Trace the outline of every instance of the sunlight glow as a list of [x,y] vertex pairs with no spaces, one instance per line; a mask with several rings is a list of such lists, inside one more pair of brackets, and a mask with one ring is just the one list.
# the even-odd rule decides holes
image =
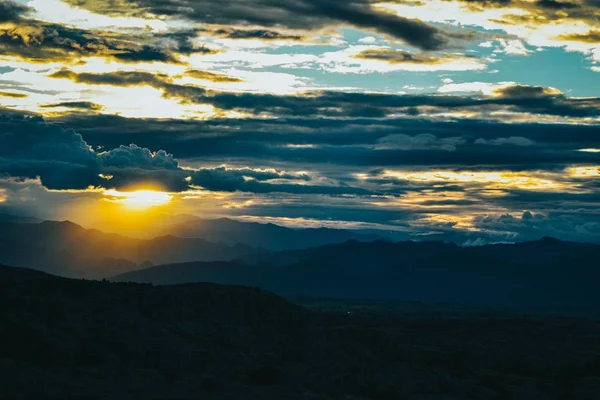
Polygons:
[[172,200],[172,196],[167,193],[150,190],[141,190],[130,192],[120,192],[112,189],[106,191],[105,194],[111,198],[110,201],[126,205],[128,207],[134,209],[145,209],[153,207],[166,205]]
[[590,166],[572,167],[566,170],[569,176],[580,179],[590,178],[600,178],[600,168],[599,164],[594,166]]
[[475,184],[480,184],[492,189],[509,189],[532,190],[553,191],[566,190],[565,184],[554,179],[556,177],[550,176],[536,176],[530,173],[505,171],[452,171],[448,170],[424,171],[410,172],[389,170],[384,172],[384,177],[417,182],[431,182]]

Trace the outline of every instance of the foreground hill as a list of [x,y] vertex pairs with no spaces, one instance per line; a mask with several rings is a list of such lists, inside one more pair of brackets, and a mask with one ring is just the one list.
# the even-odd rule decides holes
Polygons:
[[444,315],[435,313],[395,315],[376,313],[354,313],[355,307],[333,313],[303,309],[257,289],[207,284],[154,287],[149,285],[80,281],[54,277],[37,271],[0,267],[0,397],[26,399],[119,399],[124,398],[163,399],[336,399],[472,399],[490,400],[501,399],[588,400],[600,398],[600,322],[580,319],[557,319],[457,313]]
[[94,230],[85,229],[71,222],[56,222],[47,221],[40,223],[0,223],[0,263],[21,267],[28,267],[63,276],[93,278],[105,278],[120,273],[137,269],[139,264],[147,262],[154,264],[194,261],[230,260],[263,252],[244,245],[231,246],[220,243],[214,243],[199,239],[187,239],[170,236],[165,236],[147,240],[135,239],[115,234],[109,234]]
[[446,302],[505,307],[600,307],[600,293],[596,285],[600,277],[600,246],[544,239],[540,241],[508,245],[494,245],[475,248],[466,248],[439,242],[378,242],[370,243],[350,242],[301,251],[286,252],[246,258],[246,262],[212,263],[190,263],[158,266],[119,275],[113,280],[165,284],[209,282],[258,286],[281,295],[435,302]]
[[377,240],[382,238],[375,234],[360,234],[348,230],[324,228],[293,229],[269,223],[243,222],[225,218],[219,219],[191,219],[168,229],[168,233],[180,237],[199,238],[207,240],[226,243],[232,245],[240,243],[254,247],[258,247],[276,251],[301,249],[345,242],[349,240],[354,240],[368,242]]

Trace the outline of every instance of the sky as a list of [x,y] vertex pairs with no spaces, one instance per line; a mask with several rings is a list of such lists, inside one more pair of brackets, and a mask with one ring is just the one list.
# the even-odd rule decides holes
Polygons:
[[87,226],[113,231],[142,226],[152,219],[188,214],[208,218],[228,216],[243,220],[278,223],[288,226],[387,230],[400,239],[449,240],[470,244],[532,240],[545,236],[577,241],[600,242],[600,2],[596,0],[287,0],[55,0],[0,0],[0,212],[23,214],[45,219],[69,219]]

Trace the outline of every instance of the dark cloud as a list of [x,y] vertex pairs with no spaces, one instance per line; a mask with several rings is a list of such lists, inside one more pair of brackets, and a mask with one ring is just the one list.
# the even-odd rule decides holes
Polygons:
[[82,101],[72,101],[70,102],[64,102],[48,104],[40,106],[43,108],[65,108],[82,110],[95,111],[101,111],[104,107],[98,104],[92,102]]
[[197,86],[172,84],[170,77],[164,74],[156,73],[156,74],[138,71],[120,71],[109,73],[75,73],[68,69],[62,69],[49,75],[49,77],[60,79],[68,79],[78,83],[83,83],[91,85],[105,85],[126,87],[137,86],[149,86],[162,91],[163,98],[174,98],[183,103],[191,103],[193,102],[202,103],[207,90]]
[[[198,31],[192,30],[163,32],[154,34],[150,32],[123,33],[95,30],[88,30],[42,21],[15,17],[17,11],[9,11],[23,9],[0,3],[1,6],[6,8],[7,16],[13,23],[0,27],[0,52],[5,55],[22,58],[32,62],[55,62],[72,63],[79,62],[87,57],[104,57],[126,63],[159,62],[168,63],[180,63],[179,55],[202,54],[212,54],[216,51],[193,41]],[[1,9],[0,15],[4,16]]]
[[306,37],[301,35],[284,33],[277,31],[265,29],[239,29],[228,27],[212,30],[214,31],[208,31],[211,35],[231,39],[256,39],[264,41],[282,40],[291,41],[302,41],[306,39]]
[[575,9],[579,7],[579,5],[575,3],[563,1],[549,0],[540,0],[535,3],[540,7],[546,9],[559,11],[564,10],[568,10]]
[[459,137],[439,138],[434,135],[427,133],[423,133],[418,135],[396,134],[388,135],[381,138],[377,139],[377,144],[375,148],[381,150],[385,149],[390,150],[433,150],[456,151],[458,146],[461,145],[466,144],[467,140],[463,137]]
[[369,194],[368,190],[347,186],[298,185],[300,184],[281,183],[273,184],[264,182],[265,180],[282,179],[299,179],[302,181],[311,181],[310,177],[304,175],[296,176],[289,174],[275,172],[253,171],[246,168],[239,170],[231,170],[224,168],[216,168],[214,169],[202,169],[191,174],[191,181],[195,184],[209,190],[227,192],[232,192],[239,191],[257,193],[272,193],[279,192],[295,194],[322,194],[337,195],[348,194],[352,195]]
[[231,27],[257,26],[266,28],[281,27],[296,30],[317,30],[344,25],[348,25],[389,35],[414,47],[426,50],[437,50],[455,46],[460,42],[473,39],[476,33],[464,29],[460,31],[448,30],[416,20],[406,18],[374,8],[371,0],[350,0],[341,2],[336,0],[292,0],[284,2],[273,0],[264,0],[258,3],[249,3],[245,0],[228,1],[226,8],[217,0],[196,1],[192,0],[162,0],[120,1],[114,4],[105,0],[98,1],[84,0],[68,0],[69,3],[97,12],[112,13],[118,12],[127,13],[160,15],[183,18],[204,24],[213,24]]
[[380,61],[392,64],[411,64],[434,65],[444,64],[449,62],[473,59],[477,59],[477,57],[468,55],[458,54],[447,54],[439,55],[423,53],[414,53],[402,50],[392,49],[366,49],[353,57],[360,59]]
[[239,78],[228,76],[229,75],[203,70],[188,70],[184,75],[197,79],[204,80],[221,83],[236,83],[243,82],[243,80]]
[[32,178],[40,177],[44,185],[50,188],[59,189],[83,189],[90,185],[95,183],[95,177],[99,172],[95,155],[89,146],[85,143],[80,135],[71,130],[67,130],[55,125],[46,124],[41,118],[23,117],[6,117],[0,120],[0,173],[15,177]]
[[437,95],[400,95],[367,93],[323,92],[310,92],[300,96],[281,96],[265,94],[241,93],[216,93],[202,98],[199,102],[212,104],[220,109],[240,111],[257,115],[264,113],[269,113],[278,116],[327,117],[379,117],[401,113],[412,115],[415,108],[426,107],[428,114],[433,115],[439,112],[444,113],[450,110],[487,113],[494,111],[503,111],[550,115],[564,117],[596,117],[600,115],[600,98],[569,98],[563,95],[550,92],[542,92],[542,88],[518,86],[503,89],[496,97],[484,97]]
[[[569,164],[598,162],[598,154],[578,152],[579,148],[598,148],[597,127],[585,125],[528,123],[511,123],[465,120],[433,121],[425,119],[401,118],[380,120],[364,119],[320,119],[302,118],[214,120],[197,121],[133,119],[111,116],[84,117],[80,114],[60,118],[66,126],[76,126],[94,146],[117,147],[124,141],[135,143],[151,148],[164,148],[184,159],[193,159],[216,163],[256,163],[273,166],[296,165],[300,168],[337,168],[342,169],[381,166],[438,165],[447,166],[460,165],[520,169],[559,169]],[[335,166],[331,165],[331,160],[335,160]]]
[[172,155],[163,150],[156,152],[152,152],[146,148],[142,148],[136,145],[132,144],[128,146],[122,145],[115,149],[105,152],[99,153],[98,157],[104,167],[129,168],[156,169],[165,170],[179,170],[179,163]]
[[180,29],[163,32],[152,32],[152,34],[145,34],[141,33],[135,34],[129,34],[129,39],[139,42],[151,42],[153,46],[164,50],[174,54],[187,55],[197,54],[204,55],[216,54],[220,51],[209,47],[195,39],[200,35],[204,30],[192,28],[194,29]]
[[586,33],[582,34],[570,34],[562,35],[558,36],[559,39],[567,41],[573,41],[585,43],[594,44],[600,43],[600,30],[591,30]]
[[119,71],[111,73],[75,73],[67,69],[62,69],[49,75],[49,77],[60,79],[68,79],[78,83],[82,83],[94,85],[102,85],[121,86],[125,87],[132,86],[149,86],[159,88],[166,84],[166,81],[169,79],[167,75],[135,71]]
[[495,90],[495,93],[504,98],[521,99],[536,99],[541,98],[554,97],[560,95],[560,92],[550,88],[536,86],[520,85],[515,85],[508,86]]
[[342,185],[318,185],[306,184],[313,179],[305,174],[296,174],[271,170],[244,168],[215,168],[183,169],[175,158],[163,150],[153,152],[133,144],[97,153],[85,142],[81,135],[72,130],[46,123],[42,118],[25,116],[5,116],[0,119],[0,175],[18,178],[39,178],[46,188],[58,190],[96,188],[113,188],[125,190],[145,185],[152,185],[168,191],[185,191],[192,186],[214,191],[268,193],[300,193],[338,195],[368,194],[368,190]]
[[30,10],[29,8],[21,4],[19,4],[11,0],[3,0],[3,2],[0,2],[0,23],[7,22],[14,22],[18,21],[26,15]]
[[178,62],[176,56],[159,48],[144,44],[137,44],[125,37],[116,37],[112,34],[96,31],[88,31],[76,28],[67,27],[62,25],[30,20],[23,20],[12,26],[0,27],[0,50],[4,55],[18,57],[35,62],[67,62],[83,57],[97,56],[111,58],[124,62]]
[[532,146],[536,144],[532,140],[525,137],[517,136],[512,136],[510,137],[505,137],[501,138],[489,139],[480,138],[475,141],[475,144],[502,146],[510,145],[515,146]]
[[0,91],[0,97],[17,98],[24,98],[28,97],[28,95],[23,93],[8,92],[4,91]]

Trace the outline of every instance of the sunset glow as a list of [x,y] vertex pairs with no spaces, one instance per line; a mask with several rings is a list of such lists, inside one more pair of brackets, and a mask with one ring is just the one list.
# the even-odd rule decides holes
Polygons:
[[159,206],[163,206],[167,204],[172,200],[172,196],[166,193],[150,190],[141,190],[130,192],[121,192],[114,190],[109,190],[105,192],[110,201],[122,204],[132,209],[141,210]]

